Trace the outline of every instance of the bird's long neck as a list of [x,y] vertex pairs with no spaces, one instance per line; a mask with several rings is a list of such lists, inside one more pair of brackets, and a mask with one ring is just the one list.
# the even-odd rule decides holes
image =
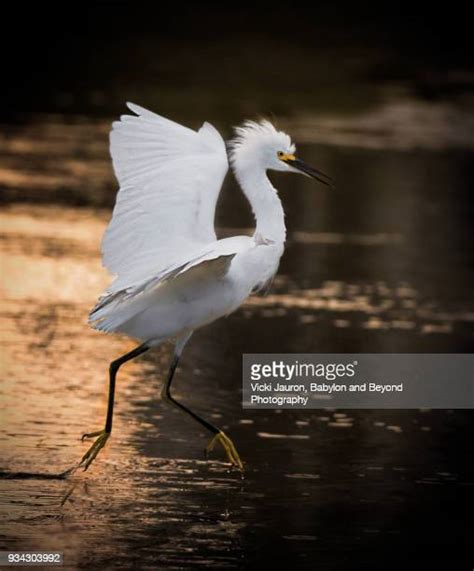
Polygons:
[[285,242],[286,234],[286,229],[284,221],[284,211],[276,190],[271,183],[267,176],[266,171],[260,167],[247,165],[245,168],[239,168],[239,165],[235,165],[235,171],[236,177],[243,191],[250,203],[256,222],[255,235],[259,234],[262,238],[281,243]]

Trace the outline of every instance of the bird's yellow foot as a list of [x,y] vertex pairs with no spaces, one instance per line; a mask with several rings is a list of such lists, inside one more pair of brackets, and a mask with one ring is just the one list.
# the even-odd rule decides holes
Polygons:
[[223,446],[228,458],[229,462],[243,472],[244,469],[243,464],[237,451],[231,439],[223,432],[219,431],[212,439],[209,443],[205,450],[206,451],[206,455],[214,449],[216,443],[220,443]]
[[105,445],[111,433],[104,430],[95,432],[84,434],[81,439],[84,440],[88,438],[92,438],[97,437],[92,445],[82,458],[79,464],[79,467],[83,467],[85,472],[97,456],[100,451]]

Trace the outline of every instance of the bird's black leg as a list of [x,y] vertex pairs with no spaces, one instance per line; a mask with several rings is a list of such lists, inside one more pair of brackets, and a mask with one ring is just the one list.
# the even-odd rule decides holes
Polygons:
[[173,405],[187,414],[196,421],[213,434],[213,438],[207,447],[205,452],[210,452],[218,441],[222,444],[227,454],[230,463],[243,471],[243,465],[238,453],[233,443],[225,433],[215,426],[198,415],[193,411],[175,399],[171,393],[171,386],[179,360],[179,353],[175,353],[170,367],[167,379],[163,387],[161,395],[163,400],[168,403]]
[[214,435],[218,434],[220,430],[209,422],[202,418],[187,407],[176,400],[171,393],[171,386],[174,376],[175,371],[178,365],[179,359],[179,355],[174,354],[166,382],[163,387],[161,395],[163,400],[175,406],[186,413]]
[[90,448],[82,458],[78,466],[83,466],[85,471],[89,467],[100,451],[105,445],[112,431],[114,402],[116,376],[119,369],[123,364],[147,351],[149,348],[146,344],[142,344],[114,361],[110,364],[109,371],[109,387],[107,413],[106,417],[105,428],[100,431],[83,434],[82,439],[98,437]]

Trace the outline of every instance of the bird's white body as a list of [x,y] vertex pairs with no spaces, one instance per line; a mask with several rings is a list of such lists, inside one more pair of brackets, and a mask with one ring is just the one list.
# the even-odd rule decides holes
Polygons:
[[[228,263],[224,263],[222,268],[209,266],[197,267],[195,272],[191,270],[176,278],[131,299],[113,314],[120,322],[114,330],[124,332],[131,337],[147,341],[149,345],[155,345],[170,337],[181,337],[194,330],[234,311],[241,305],[258,284],[267,280],[275,273],[283,249],[282,245],[258,245],[253,238],[238,236],[231,239],[233,248],[239,251]],[[216,248],[221,245],[216,241]],[[261,252],[264,247],[267,251]]]
[[278,160],[277,153],[294,153],[294,148],[288,136],[275,130],[268,122],[248,123],[239,129],[231,151],[231,163],[235,174],[252,207],[256,220],[256,229],[253,236],[238,236],[217,240],[214,229],[214,213],[219,191],[228,167],[227,153],[223,140],[215,129],[207,123],[197,133],[137,106],[128,104],[139,117],[123,116],[111,132],[111,152],[115,171],[121,187],[118,195],[113,217],[103,240],[103,262],[117,277],[91,313],[90,322],[94,328],[109,332],[120,332],[153,346],[169,338],[187,339],[194,330],[232,312],[242,304],[252,291],[269,281],[277,271],[285,240],[284,215],[280,200],[266,174],[267,169],[294,171],[292,167]]

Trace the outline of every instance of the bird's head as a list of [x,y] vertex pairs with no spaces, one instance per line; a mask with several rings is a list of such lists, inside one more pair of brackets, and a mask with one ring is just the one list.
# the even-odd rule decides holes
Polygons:
[[332,186],[330,177],[318,170],[308,165],[296,156],[296,147],[292,142],[290,136],[282,131],[278,131],[268,120],[262,120],[258,122],[246,121],[242,126],[235,128],[236,136],[230,143],[230,161],[236,171],[253,166],[257,166],[266,170],[272,170],[286,172],[300,173],[315,179],[328,186]]

